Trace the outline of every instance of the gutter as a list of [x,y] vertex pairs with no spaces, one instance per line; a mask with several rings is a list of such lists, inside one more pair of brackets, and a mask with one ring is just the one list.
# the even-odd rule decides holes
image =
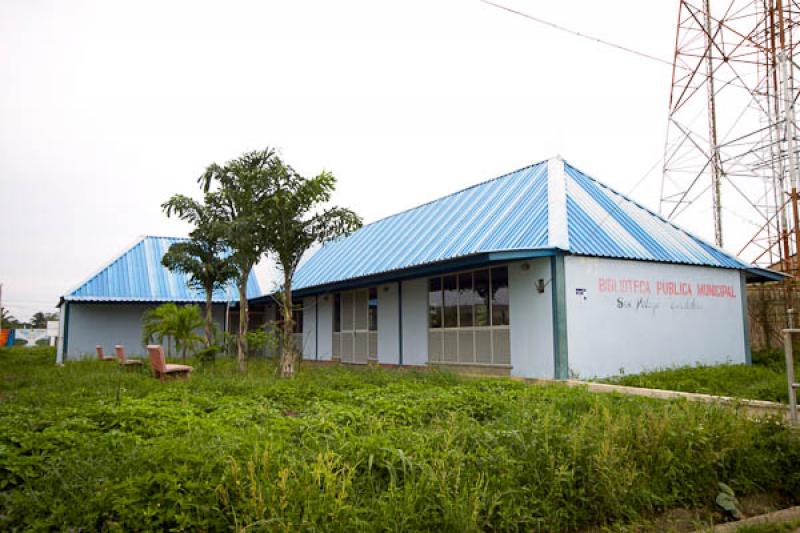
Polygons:
[[[482,253],[466,256],[453,260],[431,263],[354,278],[298,289],[292,291],[293,297],[304,297],[383,284],[464,269],[491,263],[502,263],[512,261],[554,256],[558,251],[554,249],[518,250]],[[262,303],[269,300],[271,294],[248,300],[253,303]]]

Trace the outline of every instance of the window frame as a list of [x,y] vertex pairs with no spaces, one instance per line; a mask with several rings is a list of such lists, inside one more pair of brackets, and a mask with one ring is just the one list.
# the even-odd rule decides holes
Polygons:
[[[506,286],[509,293],[508,312],[508,324],[494,324],[494,298],[492,270],[502,268],[506,270],[506,280],[510,279],[510,264],[505,263],[494,265],[445,273],[427,278],[428,294],[427,301],[428,305],[427,316],[428,341],[430,346],[432,334],[440,335],[442,346],[441,351],[442,357],[441,361],[427,361],[431,364],[486,366],[511,368],[510,359],[508,363],[497,362],[494,339],[495,331],[510,335],[510,320],[511,316],[510,293],[510,284],[508,280]],[[472,289],[474,292],[476,284],[475,280],[477,272],[485,272],[488,283],[487,303],[487,324],[479,326],[476,312],[477,304],[471,304],[472,326],[461,326],[461,307],[460,303],[461,291],[460,282],[462,275],[470,274]],[[473,362],[453,361],[446,361],[445,346],[445,336],[449,333],[454,333],[460,339],[459,332],[473,332]],[[454,276],[456,280],[456,326],[445,326],[445,286],[444,279],[449,276]],[[439,279],[441,303],[440,311],[441,327],[431,327],[430,285],[432,279]],[[490,333],[489,342],[491,363],[477,361],[477,332],[486,332]],[[459,351],[457,347],[455,356],[457,360]]]

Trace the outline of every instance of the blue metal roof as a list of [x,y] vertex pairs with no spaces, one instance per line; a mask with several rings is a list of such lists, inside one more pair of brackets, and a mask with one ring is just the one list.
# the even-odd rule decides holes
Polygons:
[[[187,240],[183,238],[144,236],[77,287],[62,297],[66,301],[121,302],[203,302],[205,298],[203,291],[190,288],[188,284],[188,276],[182,273],[172,272],[161,264],[161,260],[171,244]],[[238,300],[238,291],[233,283],[225,289],[214,291],[213,301],[219,303]],[[251,272],[247,289],[248,299],[260,296],[261,292],[255,274]]]
[[695,237],[649,210],[557,158],[535,164],[367,225],[347,237],[336,240],[322,247],[298,268],[293,280],[294,290],[300,290],[340,283],[355,279],[387,275],[399,271],[433,265],[486,253],[522,251],[532,252],[557,251],[571,254],[742,269],[762,277],[766,276],[763,271],[755,272],[754,267]]
[[547,162],[542,162],[460,191],[431,202],[366,225],[351,235],[323,246],[298,269],[293,279],[293,286],[296,290],[390,271],[410,268],[470,255],[501,250],[542,248],[547,246]]
[[569,234],[569,252],[582,255],[656,261],[674,263],[744,269],[752,268],[752,266],[686,232],[653,212],[580,171],[568,163],[564,163],[567,203],[567,222]]

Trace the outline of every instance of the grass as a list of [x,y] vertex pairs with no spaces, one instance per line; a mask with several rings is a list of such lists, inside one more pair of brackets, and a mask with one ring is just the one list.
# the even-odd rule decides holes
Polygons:
[[[609,383],[637,387],[652,388],[727,396],[738,398],[763,400],[788,403],[788,390],[783,350],[768,350],[753,353],[753,365],[743,365],[691,366],[664,369],[638,374],[615,376],[602,381]],[[796,367],[796,376],[800,376],[800,367]]]
[[231,360],[198,367],[190,380],[162,384],[143,371],[121,371],[116,364],[88,360],[55,368],[51,349],[0,349],[0,530],[161,530],[468,531],[493,530],[557,531],[599,528],[625,529],[625,524],[644,524],[673,509],[713,509],[718,481],[728,483],[740,497],[764,493],[777,494],[792,504],[800,493],[800,444],[796,436],[775,420],[752,421],[713,405],[590,393],[557,385],[537,386],[497,379],[464,379],[445,373],[335,367],[303,367],[294,381],[276,379],[274,364],[265,360],[251,361],[246,376],[238,375]]
[[789,521],[791,522],[763,524],[748,526],[743,526],[737,529],[737,533],[796,533],[800,528],[800,520]]

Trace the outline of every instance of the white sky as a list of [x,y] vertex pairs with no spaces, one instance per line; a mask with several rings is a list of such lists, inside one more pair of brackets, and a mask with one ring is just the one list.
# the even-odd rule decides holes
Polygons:
[[[556,154],[626,194],[662,156],[670,80],[670,67],[568,35],[474,0],[381,2],[371,1],[84,1],[0,0],[0,277],[5,305],[21,320],[40,310],[50,311],[62,295],[142,234],[185,235],[188,227],[163,215],[159,205],[175,193],[197,195],[196,179],[206,166],[267,145],[279,148],[287,161],[308,176],[327,168],[339,178],[335,203],[355,209],[368,222]],[[505,5],[669,60],[672,56],[677,6],[676,2],[590,1],[504,0]],[[631,194],[638,201],[657,208],[661,172],[659,167]],[[706,227],[686,228],[708,238],[713,233],[710,214]],[[262,265],[258,280],[267,288],[270,268]]]

